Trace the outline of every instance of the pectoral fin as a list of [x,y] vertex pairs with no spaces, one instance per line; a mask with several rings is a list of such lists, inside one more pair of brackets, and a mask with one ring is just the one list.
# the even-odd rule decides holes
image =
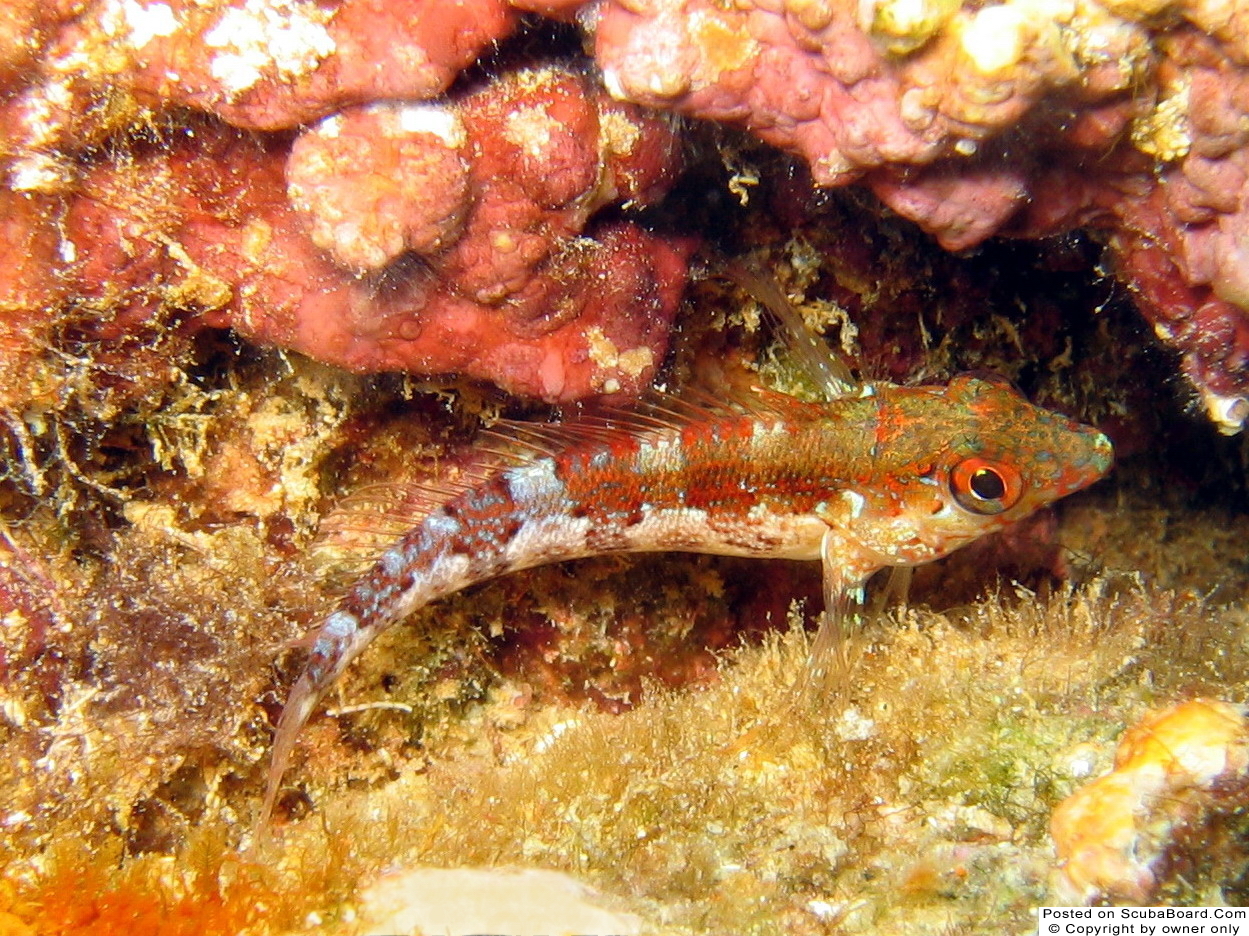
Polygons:
[[825,533],[821,542],[824,606],[820,625],[808,656],[807,669],[800,684],[800,696],[804,703],[822,702],[845,691],[858,653],[854,640],[862,615],[864,595],[863,581],[849,579],[845,573],[843,536],[831,526]]

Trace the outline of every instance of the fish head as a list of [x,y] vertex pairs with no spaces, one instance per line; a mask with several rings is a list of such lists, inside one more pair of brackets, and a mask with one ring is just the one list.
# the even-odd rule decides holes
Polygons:
[[882,399],[878,432],[882,481],[874,497],[864,499],[861,522],[854,525],[854,537],[888,565],[914,565],[937,559],[991,532],[997,531],[1102,478],[1113,464],[1111,440],[1096,429],[1030,403],[1004,379],[960,375],[943,388],[894,388],[894,399]]

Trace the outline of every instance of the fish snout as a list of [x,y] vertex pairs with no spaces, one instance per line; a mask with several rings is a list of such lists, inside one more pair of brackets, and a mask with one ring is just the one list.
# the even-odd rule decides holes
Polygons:
[[1072,456],[1060,482],[1060,496],[1064,496],[1089,486],[1107,474],[1113,465],[1114,459],[1114,451],[1112,442],[1106,434],[1092,427],[1076,424],[1075,428],[1079,435],[1079,444],[1072,447]]

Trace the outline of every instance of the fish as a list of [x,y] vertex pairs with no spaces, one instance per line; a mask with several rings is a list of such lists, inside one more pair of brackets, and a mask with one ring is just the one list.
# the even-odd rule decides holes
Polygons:
[[[300,731],[339,676],[381,633],[417,610],[468,586],[534,566],[613,553],[676,551],[775,559],[820,560],[826,605],[859,594],[872,574],[887,568],[905,568],[931,562],[1095,482],[1109,471],[1114,457],[1111,442],[1101,431],[1032,404],[1004,379],[962,374],[944,385],[902,386],[883,382],[850,388],[829,400],[803,400],[760,387],[731,399],[654,397],[630,409],[613,409],[562,424],[512,424],[490,431],[480,446],[493,454],[454,483],[418,496],[410,528],[383,551],[370,570],[354,584],[311,637],[307,659],[277,723],[258,828],[267,824]],[[834,663],[840,641],[838,615],[827,614],[812,646],[807,685],[813,687]]]

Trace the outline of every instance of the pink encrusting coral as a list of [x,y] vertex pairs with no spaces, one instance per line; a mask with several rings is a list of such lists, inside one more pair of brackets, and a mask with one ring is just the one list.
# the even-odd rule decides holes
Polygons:
[[1172,100],[1181,113],[1170,130],[1175,157],[1142,196],[1122,198],[1114,207],[1117,226],[1112,241],[1123,272],[1134,290],[1139,307],[1152,322],[1159,337],[1183,351],[1183,371],[1202,392],[1209,415],[1221,426],[1235,430],[1249,418],[1246,382],[1249,371],[1249,203],[1249,73],[1244,66],[1245,52],[1190,32],[1171,41],[1163,75],[1172,89]]
[[426,0],[345,0],[331,5],[301,0],[217,0],[205,3],[188,0],[94,0],[80,4],[66,0],[26,10],[25,2],[0,15],[0,42],[6,37],[6,20],[19,37],[8,56],[0,51],[0,64],[24,50],[39,53],[16,104],[28,117],[16,139],[29,145],[69,142],[69,135],[79,131],[102,92],[137,95],[145,104],[194,106],[241,128],[269,130],[290,128],[350,105],[385,98],[429,99],[443,92],[488,46],[513,32],[518,15],[504,0],[460,0],[454,3],[431,3]]
[[[9,241],[39,247],[41,277],[29,284],[18,259],[0,297],[3,329],[30,357],[67,312],[58,299],[71,294],[75,334],[116,342],[174,312],[185,329],[226,325],[259,342],[290,348],[353,370],[465,375],[489,380],[512,392],[556,401],[642,388],[665,351],[692,242],[652,234],[619,217],[600,222],[593,216],[608,205],[648,203],[667,190],[680,163],[676,138],[668,123],[616,101],[574,67],[508,68],[446,97],[442,92],[491,45],[513,31],[520,13],[498,0],[462,3],[252,0],[207,3],[98,0],[81,4],[17,5],[0,14],[0,156],[14,207]],[[181,106],[209,115],[187,121]],[[242,132],[299,129],[298,135]]]
[[1199,4],[1117,0],[1107,3],[961,5],[955,0],[854,4],[815,0],[722,4],[705,0],[609,1],[597,13],[596,50],[607,86],[621,98],[745,127],[758,137],[805,158],[819,186],[863,182],[894,210],[920,224],[949,249],[969,249],[997,232],[1036,238],[1091,224],[1110,228],[1120,270],[1162,339],[1182,351],[1184,370],[1220,429],[1237,431],[1249,415],[1249,292],[1244,287],[1243,243],[1249,231],[1243,196],[1249,108],[1243,14]]
[[646,204],[666,189],[678,163],[674,136],[665,122],[613,101],[579,73],[550,67],[509,72],[460,100],[437,103],[382,102],[342,111],[315,124],[296,139],[286,166],[288,203],[315,244],[341,269],[387,277],[387,265],[420,257],[420,269],[403,269],[395,286],[378,288],[366,276],[346,288],[369,292],[372,307],[355,327],[330,313],[299,312],[293,334],[271,334],[263,327],[245,332],[357,370],[456,371],[490,379],[513,391],[555,400],[641,387],[659,359],[684,281],[687,245],[646,232],[628,221],[613,221],[586,231],[593,214],[611,203]]
[[686,249],[619,219],[584,233],[589,216],[609,201],[644,200],[670,177],[676,159],[667,125],[597,95],[581,76],[555,68],[515,72],[493,81],[458,104],[376,104],[345,111],[308,128],[290,147],[221,127],[209,128],[120,165],[104,165],[87,176],[65,219],[64,238],[78,257],[70,266],[80,294],[113,311],[93,328],[96,337],[116,339],[170,304],[194,311],[193,324],[228,325],[254,340],[294,349],[353,370],[464,374],[494,381],[510,391],[555,400],[642,387],[664,350],[669,325],[684,283]]
[[[396,35],[455,55],[452,62],[407,72],[402,87],[364,39],[380,42],[379,22],[363,28],[351,3],[330,14],[311,4],[254,1],[240,6],[96,5],[56,35],[34,80],[5,105],[8,151],[11,242],[40,247],[42,276],[33,284],[16,268],[2,297],[6,332],[39,331],[55,317],[54,285],[96,316],[84,329],[91,337],[118,340],[168,309],[183,313],[188,328],[224,324],[259,342],[291,348],[352,370],[460,374],[489,380],[512,392],[556,401],[643,387],[666,348],[668,329],[684,284],[689,242],[654,235],[621,218],[595,224],[594,213],[613,203],[645,204],[665,192],[680,165],[676,137],[667,123],[611,98],[577,70],[551,66],[512,70],[453,97],[348,105],[309,125],[297,137],[249,136],[220,123],[204,124],[115,158],[76,163],[65,147],[93,113],[85,101],[107,80],[140,96],[157,72],[169,82],[167,102],[199,105],[241,127],[293,125],[347,101],[395,93],[424,97],[441,91],[487,40],[510,28],[512,14],[456,8],[471,28],[425,9],[386,8],[406,25]],[[88,50],[119,31],[130,39],[116,54],[132,69],[112,76],[85,73],[103,67]],[[412,62],[435,54],[397,43],[387,53]],[[253,83],[226,88],[227,65],[247,72]],[[263,51],[239,22],[250,15],[257,35],[273,34]],[[218,40],[230,22],[233,46]],[[336,59],[308,51],[335,48]]]
[[[892,207],[922,223],[952,249],[971,246],[995,231],[1026,202],[1038,162],[1033,151],[1104,153],[1134,116],[1129,93],[1147,79],[1156,59],[1146,31],[1093,6],[1062,12],[1018,2],[966,8],[950,2],[843,4],[814,0],[724,6],[704,0],[662,0],[645,4],[607,3],[597,23],[597,52],[607,86],[618,96],[707,118],[741,124],[766,141],[807,158],[816,184],[839,185],[865,178]],[[1044,134],[1015,138],[1008,158],[1002,140],[1025,121],[1040,123]],[[1048,113],[1033,114],[1042,101]]]
[[[657,195],[671,179],[673,131],[632,105],[640,104],[738,126],[806,160],[817,185],[863,184],[950,249],[969,249],[997,232],[1034,238],[1089,225],[1108,229],[1114,264],[1162,339],[1181,351],[1183,367],[1219,428],[1235,432],[1249,416],[1249,292],[1244,281],[1244,167],[1249,161],[1249,59],[1242,12],[1187,0],[960,3],[956,0],[748,0],[730,5],[706,0],[464,0],[448,4],[429,0],[62,0],[8,4],[0,14],[0,159],[16,192],[72,201],[82,175],[121,170],[103,145],[191,109],[233,128],[267,133],[260,163],[226,162],[218,168],[222,190],[271,185],[271,163],[297,133],[287,168],[287,205],[272,223],[284,277],[306,256],[309,290],[301,298],[297,279],[267,288],[283,296],[271,317],[257,308],[216,317],[248,335],[360,370],[466,371],[514,390],[555,399],[644,382],[643,358],[661,354],[687,247],[619,223],[595,225],[597,210]],[[486,87],[454,83],[519,26],[523,13],[577,22],[591,37],[603,81],[572,71],[506,72]],[[68,265],[91,254],[90,238],[59,247]],[[581,330],[581,342],[541,337],[565,328]],[[616,374],[584,360],[629,360]],[[316,309],[345,302],[338,325]],[[238,227],[217,225],[227,243]]]

